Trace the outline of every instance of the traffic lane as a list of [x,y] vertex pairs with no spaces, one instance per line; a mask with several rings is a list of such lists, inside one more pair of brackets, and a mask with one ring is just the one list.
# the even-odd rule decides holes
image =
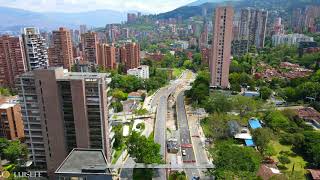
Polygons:
[[160,152],[164,160],[165,155],[165,151],[166,147],[165,143],[166,135],[165,136],[166,130],[166,123],[167,105],[167,99],[165,96],[161,96],[160,98],[160,102],[159,103],[156,117],[156,121],[154,135],[154,141],[159,144],[161,145]]
[[184,163],[194,163],[196,162],[195,159],[194,155],[193,150],[192,148],[181,148],[183,152],[183,150],[185,151],[185,155],[182,156],[183,162]]
[[178,95],[177,102],[177,113],[178,125],[180,133],[180,136],[181,150],[185,150],[186,151],[186,155],[181,157],[183,158],[183,161],[184,163],[188,163],[195,162],[195,158],[193,150],[192,145],[189,128],[187,120],[186,112],[184,106],[184,99],[183,92],[182,92]]
[[156,180],[165,180],[166,178],[166,170],[164,169],[155,169],[154,173],[155,171],[155,173],[153,178],[151,179]]
[[196,169],[185,169],[185,170],[188,180],[193,180],[193,177],[200,177],[199,171]]

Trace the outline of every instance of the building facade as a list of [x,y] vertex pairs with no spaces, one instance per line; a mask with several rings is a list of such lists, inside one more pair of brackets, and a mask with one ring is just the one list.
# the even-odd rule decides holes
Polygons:
[[266,26],[268,18],[268,12],[263,10],[253,9],[247,8],[241,10],[241,14],[239,24],[239,33],[238,38],[240,38],[236,40],[247,40],[247,49],[251,48],[253,46],[257,48],[262,48],[264,47],[266,31]]
[[215,9],[215,16],[213,24],[214,24],[212,50],[212,57],[211,55],[209,63],[211,79],[210,84],[211,87],[228,88],[229,86],[229,70],[231,54],[231,47],[232,35],[233,21],[234,11],[232,7],[229,6],[225,7],[219,7]]
[[116,67],[116,50],[113,44],[112,45],[106,44],[99,44],[98,47],[98,57],[97,55],[98,61],[98,65],[99,65],[107,69],[115,69]]
[[47,68],[49,65],[48,60],[47,47],[45,39],[40,35],[39,29],[32,27],[28,28],[24,28],[23,31],[23,35],[22,33],[24,47],[27,65],[28,70],[31,71],[36,69],[40,69]]
[[0,37],[0,85],[3,86],[13,87],[15,83],[15,76],[19,75],[27,71],[27,67],[22,40],[21,38],[4,35]]
[[125,64],[126,70],[127,70],[139,67],[140,65],[140,45],[136,43],[128,43],[124,45],[126,46],[121,47],[120,50],[120,61],[124,66]]
[[11,100],[1,103],[0,104],[0,136],[1,138],[5,138],[9,140],[15,140],[19,139],[24,138],[24,127],[22,118],[21,113],[21,109],[20,105],[16,102]]
[[66,69],[71,70],[71,68],[73,64],[73,48],[70,31],[68,29],[64,28],[59,28],[59,30],[55,31],[52,32],[52,41],[48,52],[49,62],[50,66],[54,66],[57,67],[61,66]]
[[91,63],[95,64],[99,63],[97,61],[98,42],[97,35],[95,32],[88,32],[83,34],[82,33],[81,38],[82,48],[84,61],[90,62]]
[[111,128],[109,129],[107,95],[107,74],[95,73],[71,73],[67,72],[61,67],[57,68],[52,68],[45,70],[37,70],[26,73],[17,78],[17,86],[22,109],[22,113],[25,129],[26,140],[25,142],[28,146],[30,153],[30,159],[35,167],[40,168],[47,169],[49,175],[52,175],[55,170],[73,148],[84,148],[103,149],[109,161],[111,156],[111,144],[109,141],[109,135]]
[[273,35],[272,38],[272,44],[273,46],[284,45],[284,44],[289,45],[298,45],[299,42],[312,42],[314,41],[313,37],[310,37],[303,34],[288,34],[286,35]]
[[149,79],[149,66],[145,65],[140,65],[142,66],[137,67],[139,68],[129,69],[127,72],[128,75],[132,75],[142,79]]

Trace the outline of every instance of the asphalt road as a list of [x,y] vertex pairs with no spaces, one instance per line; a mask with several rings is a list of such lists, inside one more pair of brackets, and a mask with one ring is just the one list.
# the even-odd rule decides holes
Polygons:
[[[156,115],[156,119],[154,133],[154,141],[157,143],[161,145],[160,150],[160,154],[162,155],[163,159],[164,160],[165,160],[166,150],[166,121],[167,109],[167,105],[168,97],[165,95],[164,95],[160,97],[159,101]],[[157,169],[155,175],[156,177],[152,179],[156,179],[163,180],[166,178],[166,174],[165,169]]]
[[[178,126],[180,134],[180,137],[181,149],[186,151],[186,155],[182,156],[184,164],[189,163],[187,164],[191,163],[196,165],[196,161],[192,144],[189,127],[188,123],[187,118],[184,101],[184,92],[182,92],[178,95],[176,104],[177,116]],[[189,179],[193,179],[191,178],[195,176],[200,176],[200,173],[198,169],[185,169],[185,171]]]
[[[213,164],[209,161],[208,156],[204,147],[204,142],[200,139],[199,126],[197,123],[197,120],[191,120],[193,121],[189,121],[190,131],[191,133],[194,150],[195,155],[196,159],[196,163],[198,166],[211,165]],[[204,172],[207,170],[205,169],[199,169],[200,174],[200,178],[203,179],[210,180],[215,178],[212,177],[207,177]]]
[[[154,96],[151,102],[151,108],[157,107],[156,119],[155,123],[154,132],[154,140],[155,142],[160,144],[161,146],[160,152],[163,157],[164,161],[165,160],[166,150],[166,122],[167,112],[168,98],[176,89],[181,82],[180,80],[183,78],[186,78],[186,73],[183,73],[180,79],[173,82],[168,86],[160,89]],[[133,169],[128,168],[124,168],[123,170],[122,168],[120,175],[121,179],[132,179]],[[155,173],[155,177],[152,179],[159,180],[165,180],[166,178],[166,170],[164,169],[157,169]],[[125,166],[130,166],[134,167],[135,163],[133,159],[130,157],[125,161]],[[187,153],[190,154],[192,153]]]

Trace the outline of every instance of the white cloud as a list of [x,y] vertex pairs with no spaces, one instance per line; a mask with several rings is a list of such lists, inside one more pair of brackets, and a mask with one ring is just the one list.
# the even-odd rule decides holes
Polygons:
[[0,0],[1,6],[5,6],[41,12],[52,11],[65,12],[69,12],[86,11],[100,9],[110,9],[120,11],[124,11],[135,10],[139,11],[156,13],[169,11],[186,4],[195,1],[193,0]]

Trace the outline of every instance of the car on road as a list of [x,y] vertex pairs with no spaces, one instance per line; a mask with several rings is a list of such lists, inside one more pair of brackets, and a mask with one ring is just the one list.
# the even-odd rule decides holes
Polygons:
[[186,150],[183,149],[182,151],[182,155],[185,156],[186,156]]
[[192,180],[200,180],[200,177],[198,176],[194,176],[193,175]]

